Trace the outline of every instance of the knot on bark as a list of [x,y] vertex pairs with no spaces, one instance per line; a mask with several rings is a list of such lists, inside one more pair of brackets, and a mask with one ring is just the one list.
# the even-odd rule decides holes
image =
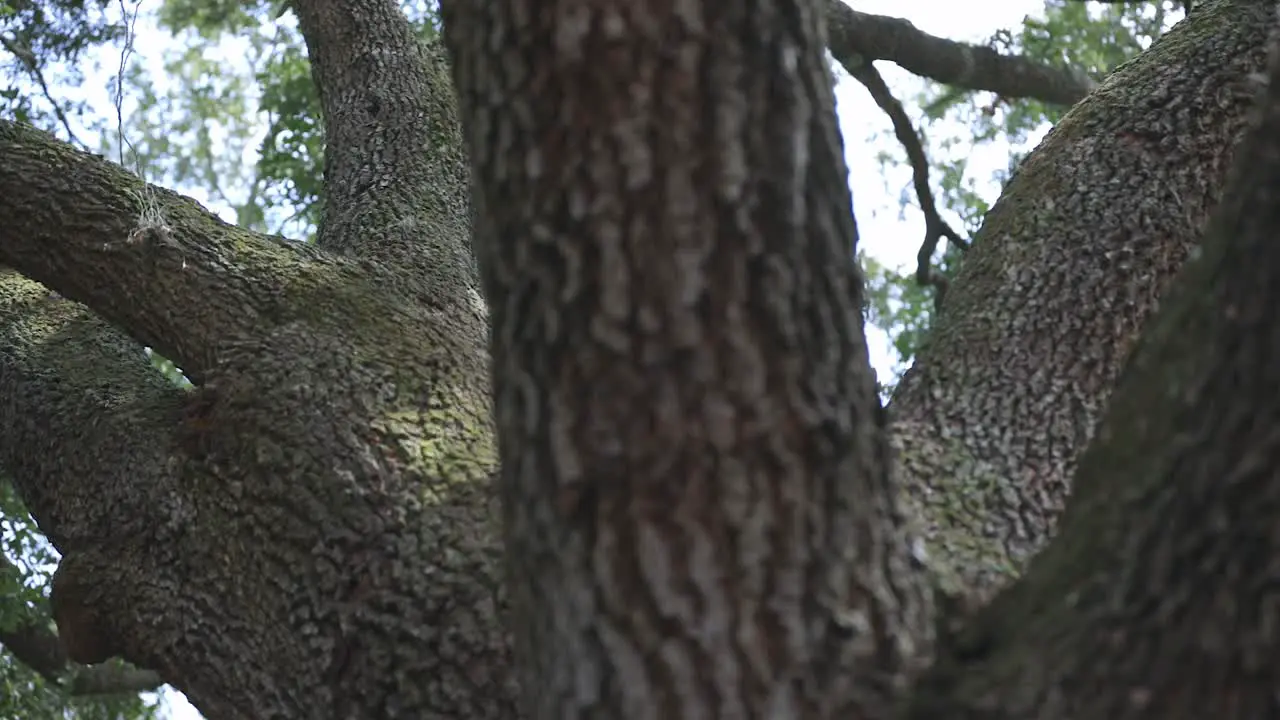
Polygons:
[[50,596],[53,615],[64,651],[69,659],[80,664],[98,664],[121,654],[119,642],[101,610],[99,600],[105,583],[95,563],[78,553],[69,553],[63,557],[52,579]]

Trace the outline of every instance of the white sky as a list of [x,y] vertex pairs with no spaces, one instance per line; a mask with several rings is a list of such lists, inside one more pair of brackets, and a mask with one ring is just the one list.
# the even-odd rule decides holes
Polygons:
[[[898,199],[911,178],[905,165],[882,176],[876,154],[897,149],[887,117],[875,105],[861,85],[845,76],[837,87],[838,110],[845,141],[861,248],[885,265],[897,268],[914,268],[915,256],[925,230],[919,212],[912,206],[902,210]],[[950,0],[844,0],[859,11],[907,18],[922,30],[942,37],[982,43],[997,29],[1016,27],[1026,14],[1040,14],[1043,0],[983,0],[979,3]],[[996,142],[977,149],[969,158],[969,168],[976,178],[988,178],[993,171],[1007,167],[1009,148]],[[160,54],[173,43],[140,20],[135,52],[146,67],[161,68]],[[916,121],[920,117],[909,101],[921,87],[918,79],[895,66],[880,62],[880,71]],[[868,326],[872,363],[883,377],[889,377],[896,361],[884,333]],[[195,720],[201,717],[176,690],[162,693],[167,716],[176,720]],[[85,83],[85,96],[106,116],[115,117],[105,93],[97,89],[107,87],[106,74]],[[196,192],[195,197],[230,222],[235,220],[231,210]],[[102,67],[113,72],[119,56],[107,53]],[[933,132],[963,134],[963,128],[940,127]],[[155,0],[143,0],[143,13],[155,10]]]

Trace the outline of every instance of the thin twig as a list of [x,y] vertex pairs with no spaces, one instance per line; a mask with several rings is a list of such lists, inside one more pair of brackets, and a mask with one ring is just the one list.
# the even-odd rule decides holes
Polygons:
[[16,40],[0,35],[0,46],[16,57],[39,87],[44,97],[52,107],[55,115],[67,132],[69,141],[83,149],[87,149],[86,145],[80,140],[73,130],[67,116],[59,103],[55,100],[34,53],[28,48],[18,44]]
[[124,154],[126,145],[135,160],[135,173],[145,180],[140,159],[136,150],[124,133],[123,113],[122,109],[123,99],[123,86],[128,60],[133,56],[137,17],[140,9],[140,0],[136,0],[132,14],[127,8],[124,0],[118,0],[125,24],[125,37],[121,53],[115,88],[114,106],[117,118],[117,131],[118,161],[121,166],[125,167]]
[[896,99],[878,71],[868,62],[844,64],[851,75],[867,89],[878,106],[889,116],[896,136],[905,151],[912,169],[913,183],[918,202],[926,223],[926,233],[917,256],[916,280],[922,286],[931,286],[936,289],[935,304],[940,306],[948,285],[947,277],[933,268],[932,259],[941,239],[945,238],[963,251],[968,249],[970,243],[953,229],[939,214],[929,182],[929,164],[923,145],[902,104]]

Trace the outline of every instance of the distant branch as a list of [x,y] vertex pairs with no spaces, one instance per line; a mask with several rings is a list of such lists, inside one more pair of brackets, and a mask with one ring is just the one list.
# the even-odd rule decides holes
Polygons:
[[900,102],[896,99],[878,71],[868,62],[845,65],[852,76],[866,87],[877,104],[890,118],[897,138],[906,152],[913,174],[913,184],[926,224],[926,235],[918,253],[917,282],[922,286],[931,286],[936,289],[935,303],[940,305],[947,289],[947,278],[932,267],[932,258],[940,241],[944,237],[962,249],[967,249],[970,244],[945,222],[938,212],[929,182],[928,160],[918,135]]
[[[57,635],[49,628],[48,624],[32,621],[10,630],[0,630],[0,643],[18,660],[51,683],[64,686],[71,695],[107,695],[135,693],[154,689],[164,683],[157,673],[114,663],[92,667],[76,666],[68,658]],[[17,568],[0,555],[0,571],[18,573]]]
[[52,107],[55,115],[67,133],[68,141],[82,148],[86,147],[72,129],[69,119],[62,108],[60,103],[54,98],[35,55],[29,48],[19,44],[13,39],[0,35],[0,45],[20,62],[34,81],[40,88],[43,95]]
[[[1116,5],[1125,4],[1144,4],[1151,0],[1073,0],[1077,2],[1094,2],[1100,4]],[[1182,0],[1181,4],[1185,14],[1190,14],[1193,8],[1194,0]]]
[[[462,297],[461,287],[440,288],[441,283],[461,280],[472,284],[470,248],[470,181],[468,159],[462,142],[448,66],[439,47],[422,42],[394,0],[299,0],[292,4],[307,50],[322,109],[325,132],[324,205],[317,232],[317,246],[339,254],[376,259],[430,280],[444,296]],[[456,270],[450,278],[438,269],[450,265]]]
[[888,60],[917,75],[960,88],[993,92],[1005,98],[1032,98],[1059,105],[1072,105],[1093,89],[1097,84],[1083,72],[1055,68],[1018,56],[1004,55],[990,48],[941,38],[919,30],[907,20],[859,12],[844,4],[843,0],[825,0],[830,51],[842,64],[849,65],[857,56],[869,61]]

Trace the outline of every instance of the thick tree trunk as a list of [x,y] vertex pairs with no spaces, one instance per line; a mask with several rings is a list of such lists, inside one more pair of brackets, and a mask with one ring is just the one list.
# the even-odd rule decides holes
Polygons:
[[884,717],[930,638],[928,591],[910,558],[888,479],[888,447],[858,314],[860,285],[850,258],[856,236],[817,8],[806,0],[686,2],[678,12],[650,3],[610,0],[540,10],[541,0],[454,1],[442,4],[474,169],[479,222],[475,244],[491,307],[502,496],[516,637],[527,709],[537,718]]
[[923,518],[933,565],[954,590],[975,589],[984,597],[1016,575],[1051,535],[1063,506],[1078,456],[1090,440],[1121,367],[1166,286],[1196,242],[1215,205],[1254,97],[1254,75],[1265,68],[1265,41],[1276,12],[1268,0],[1219,0],[1202,6],[1068,113],[1025,161],[989,214],[948,294],[928,341],[896,392],[890,410],[900,478],[911,516]]
[[[417,280],[257,238],[202,217],[192,203],[157,196],[162,215],[185,220],[165,241],[113,250],[154,268],[161,287],[179,287],[191,312],[243,317],[248,326],[210,346],[209,357],[175,356],[180,364],[199,367],[200,389],[182,394],[155,373],[139,347],[74,304],[13,273],[0,280],[0,316],[3,464],[63,558],[53,582],[53,611],[72,660],[96,663],[116,654],[161,672],[211,718],[310,717],[514,717],[497,566],[498,549],[488,484],[493,465],[485,353],[482,320],[465,297],[424,309],[398,287]],[[0,234],[9,261],[20,261],[17,245],[54,236],[75,266],[92,269],[101,238],[124,237],[128,217],[95,225],[82,248],[68,228],[85,220],[46,199],[75,196],[78,208],[104,207],[127,197],[124,172],[13,125],[0,125],[0,184],[20,196]],[[131,287],[117,284],[104,289],[128,298]],[[43,272],[34,262],[19,268],[38,276]]]

